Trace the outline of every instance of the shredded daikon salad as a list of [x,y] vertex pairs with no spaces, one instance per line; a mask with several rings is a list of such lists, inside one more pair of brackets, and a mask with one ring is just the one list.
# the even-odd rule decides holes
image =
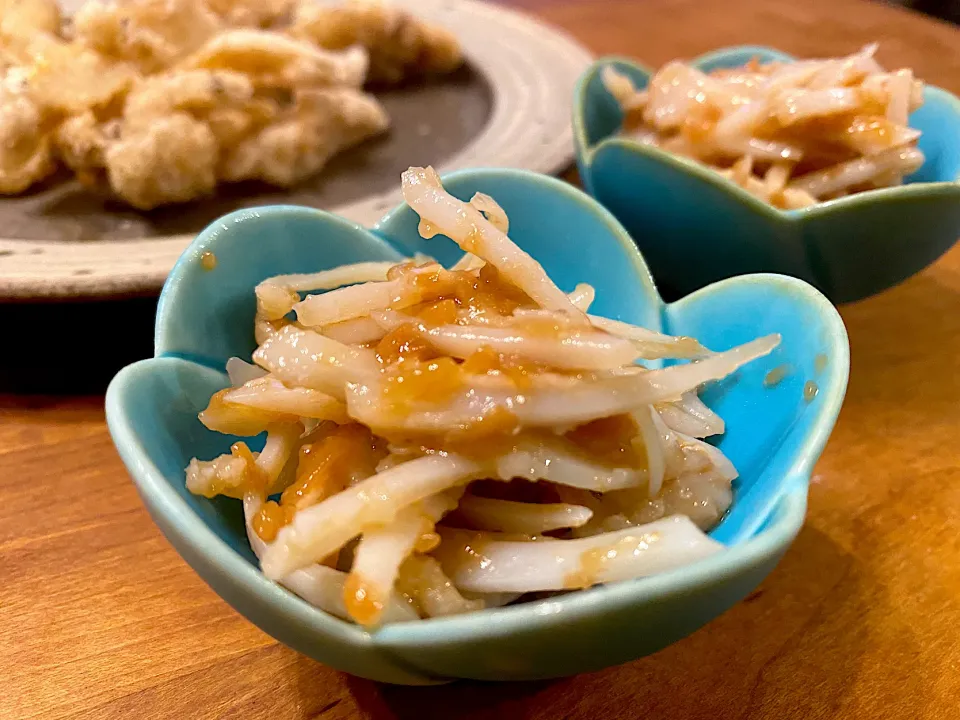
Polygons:
[[740,68],[714,70],[708,74],[676,60],[661,68],[640,91],[630,79],[610,66],[603,67],[601,80],[624,111],[623,132],[636,140],[704,163],[756,196],[781,209],[795,209],[858,192],[897,185],[922,166],[925,157],[916,144],[921,132],[908,126],[908,115],[923,104],[923,85],[908,68],[886,73],[874,58],[876,43],[846,58],[762,63],[755,59]]
[[[569,590],[662,572],[719,552],[723,547],[704,533],[728,510],[737,473],[729,459],[702,438],[723,433],[724,421],[698,399],[698,388],[775,349],[780,336],[765,337],[724,352],[711,352],[695,341],[588,314],[596,290],[583,283],[567,295],[548,276],[540,264],[508,238],[508,218],[493,198],[478,193],[467,203],[447,193],[432,168],[412,168],[403,174],[404,199],[420,217],[423,237],[444,233],[466,252],[450,270],[424,257],[401,263],[360,263],[313,274],[274,277],[258,285],[255,366],[235,357],[226,365],[232,386],[215,394],[199,418],[211,430],[246,437],[267,433],[259,454],[240,441],[215,460],[192,460],[185,473],[189,491],[207,497],[222,495],[243,500],[249,540],[265,575],[325,611],[366,626],[466,612],[506,604],[526,594]],[[685,361],[654,370],[638,363],[666,358]]]

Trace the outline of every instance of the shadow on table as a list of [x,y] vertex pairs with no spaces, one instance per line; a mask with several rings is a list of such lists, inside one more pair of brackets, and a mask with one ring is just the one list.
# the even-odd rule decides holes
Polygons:
[[0,304],[0,325],[4,330],[3,352],[0,356],[0,393],[75,395],[102,394],[115,373],[128,363],[153,356],[153,332],[157,298],[146,297],[119,301],[34,304]]
[[533,710],[536,704],[532,699],[541,692],[548,693],[552,687],[564,684],[565,680],[509,683],[460,682],[448,685],[416,688],[385,685],[347,676],[347,685],[358,706],[369,720],[457,720],[461,718],[478,718],[497,717],[503,720],[518,720],[535,717]]
[[956,24],[960,24],[960,0],[885,0],[890,4],[898,5]]
[[[0,356],[0,393],[81,395],[102,394],[114,374],[126,364],[153,356],[153,332],[157,297],[143,297],[127,300],[29,304],[0,304],[0,326],[5,330],[4,351]],[[945,366],[955,360],[937,352],[937,337],[930,335],[926,325],[916,322],[916,315],[937,315],[945,323],[942,335],[949,336],[950,327],[958,325],[956,309],[957,293],[926,273],[881,296],[844,307],[843,314],[848,324],[855,355],[863,343],[870,353],[910,352],[917,356],[917,362],[929,363],[932,359]],[[857,327],[860,311],[871,313],[875,305],[884,307],[883,313],[893,325],[882,335],[863,338]],[[853,373],[851,390],[855,392],[861,378]],[[899,338],[895,344],[888,341],[891,337]],[[922,352],[929,345],[930,353]]]
[[[777,717],[837,717],[860,700],[853,691],[863,675],[892,672],[891,699],[908,688],[915,707],[932,696],[929,682],[911,671],[907,662],[885,670],[864,657],[882,636],[898,635],[896,662],[917,656],[920,651],[905,622],[898,620],[897,604],[876,572],[882,567],[883,547],[868,542],[849,553],[822,531],[807,525],[772,576],[746,600],[700,631],[652,656],[606,671],[561,680],[502,684],[466,682],[427,688],[389,686],[347,677],[347,685],[363,717],[372,720],[480,720],[595,720],[663,717],[712,720],[735,713],[743,720]],[[864,520],[851,517],[854,529]]]

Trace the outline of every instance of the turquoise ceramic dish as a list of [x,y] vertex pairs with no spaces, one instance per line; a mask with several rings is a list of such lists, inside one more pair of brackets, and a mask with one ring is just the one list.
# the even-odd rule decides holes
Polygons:
[[[857,300],[889,288],[930,265],[953,245],[960,234],[960,100],[942,89],[927,85],[924,105],[910,117],[910,125],[922,131],[919,146],[926,156],[925,165],[902,186],[857,194],[801,210],[779,211],[698,163],[616,136],[623,118],[619,106],[603,87],[599,71],[609,63],[630,77],[638,87],[645,87],[652,72],[623,58],[600,59],[582,76],[575,90],[573,120],[578,167],[584,187],[619,219],[638,245],[666,297],[678,297],[724,278],[756,272],[773,272],[794,276],[813,284],[836,303]],[[711,53],[691,62],[702,70],[739,66],[756,56],[762,61],[793,61],[790,56],[764,47],[735,47]]]
[[[583,193],[555,179],[511,170],[478,170],[449,176],[446,188],[465,200],[478,190],[496,197],[510,216],[512,237],[543,264],[565,291],[584,280],[598,288],[595,312],[670,332],[695,336],[718,351],[768,333],[782,333],[782,347],[707,392],[703,398],[726,418],[728,431],[719,444],[741,471],[733,507],[712,535],[730,548],[704,561],[669,573],[476,614],[389,626],[372,634],[320,612],[262,576],[246,541],[239,502],[194,497],[185,490],[183,469],[192,456],[211,457],[228,449],[231,439],[205,430],[196,417],[211,394],[228,384],[223,365],[230,356],[250,357],[255,284],[273,274],[321,270],[352,261],[400,258],[420,249],[449,264],[461,253],[444,237],[424,242],[417,233],[417,216],[405,207],[392,211],[372,232],[320,211],[291,207],[271,207],[228,215],[202,233],[180,259],[164,288],[158,313],[155,357],[122,370],[107,391],[107,418],[112,436],[151,515],[184,559],[228,602],[272,636],[319,661],[357,675],[393,683],[428,683],[460,678],[507,680],[562,676],[621,663],[655,651],[695,630],[747,595],[774,566],[803,523],[810,470],[823,449],[842,402],[848,374],[848,344],[841,319],[825,297],[799,280],[771,275],[743,277],[720,283],[672,305],[663,305],[634,243],[609,213]],[[765,374],[786,362],[793,372],[773,388],[764,387]],[[204,271],[199,258],[208,250],[218,257],[215,270]],[[814,380],[821,390],[811,403],[804,400],[803,385]]]

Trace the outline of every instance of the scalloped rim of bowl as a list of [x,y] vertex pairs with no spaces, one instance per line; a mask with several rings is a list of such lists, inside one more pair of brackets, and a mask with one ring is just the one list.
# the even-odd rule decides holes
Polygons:
[[[609,64],[625,65],[644,73],[649,79],[657,72],[627,57],[611,55],[597,59],[578,81],[574,91],[573,112],[573,133],[577,154],[589,168],[593,157],[601,147],[619,147],[627,151],[652,158],[711,184],[731,197],[740,201],[762,214],[780,221],[799,222],[842,209],[884,200],[908,198],[914,195],[931,195],[960,196],[960,167],[953,179],[933,182],[919,182],[861,192],[794,210],[779,209],[762,200],[709,167],[693,159],[673,154],[656,147],[643,144],[619,135],[609,135],[593,145],[588,143],[582,109],[586,105],[588,85]],[[788,62],[796,62],[797,58],[787,53],[766,46],[754,45],[741,45],[717,49],[696,57],[687,64],[696,67],[721,61],[735,55],[759,55]],[[925,84],[923,97],[932,96],[942,101],[954,112],[960,144],[960,98],[940,87]]]
[[[425,642],[457,642],[508,634],[520,628],[548,627],[556,614],[572,620],[587,617],[601,608],[617,608],[660,599],[754,567],[786,549],[803,525],[810,474],[834,427],[845,394],[849,372],[849,347],[845,328],[838,312],[822,294],[802,280],[775,274],[744,275],[717,282],[670,304],[662,302],[645,261],[626,231],[609,211],[584,193],[556,178],[538,175],[537,179],[600,215],[618,244],[637,260],[638,277],[644,292],[659,304],[661,323],[688,304],[743,283],[775,284],[779,292],[801,295],[819,310],[829,331],[831,365],[821,380],[817,417],[797,443],[798,447],[777,491],[749,529],[733,537],[723,553],[664,573],[593,587],[588,590],[462,615],[391,624],[369,631],[322,611],[268,579],[203,522],[147,455],[127,420],[119,388],[155,363],[172,360],[224,372],[200,358],[161,348],[166,343],[160,322],[156,328],[160,355],[124,368],[109,385],[106,400],[108,426],[126,466],[137,469],[130,474],[151,514],[178,551],[183,545],[201,557],[205,566],[225,575],[233,586],[318,633],[359,648],[373,646],[387,654],[398,670],[420,675],[419,683],[442,682],[457,678],[438,678],[412,666],[394,650],[414,648]],[[373,232],[327,212],[277,205],[259,210],[260,215],[293,210],[321,214],[372,234],[403,253],[402,245],[382,231],[406,207],[402,204],[386,215]],[[177,262],[161,297],[161,308],[169,289],[212,239],[221,220],[200,234]],[[463,176],[482,174],[537,175],[520,169],[463,170],[444,175],[444,182]],[[193,564],[189,563],[207,583],[211,580]]]

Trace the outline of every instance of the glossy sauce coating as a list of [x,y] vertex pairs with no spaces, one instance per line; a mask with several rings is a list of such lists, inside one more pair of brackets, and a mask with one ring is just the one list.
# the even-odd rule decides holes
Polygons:
[[318,439],[303,444],[299,451],[295,480],[282,493],[279,502],[271,500],[264,503],[253,524],[254,530],[260,538],[267,542],[272,542],[281,528],[291,522],[297,510],[313,505],[343,490],[357,480],[371,475],[375,472],[377,463],[387,454],[383,444],[373,437],[369,430],[358,424],[340,425],[331,431],[323,426],[314,432]]
[[581,555],[579,568],[565,577],[564,582],[566,588],[573,589],[587,588],[605,580],[604,576],[610,567],[618,558],[631,554],[639,554],[647,550],[655,543],[659,541],[659,535],[656,531],[633,536],[627,536],[609,545],[585,551]]

